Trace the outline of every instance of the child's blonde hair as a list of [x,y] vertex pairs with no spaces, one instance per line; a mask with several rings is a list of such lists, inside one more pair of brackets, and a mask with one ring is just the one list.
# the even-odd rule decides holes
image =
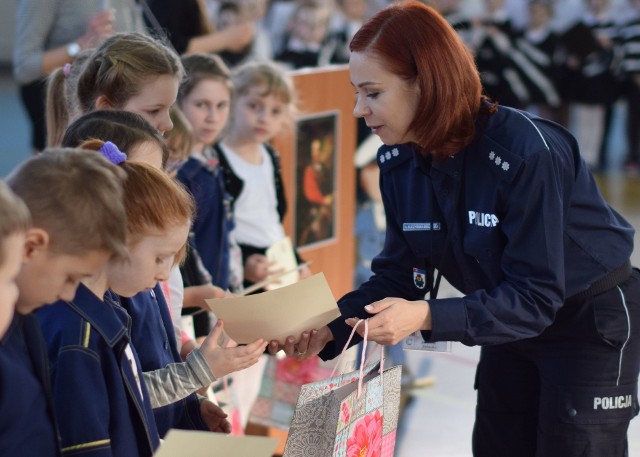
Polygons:
[[279,98],[288,108],[287,116],[291,123],[296,112],[296,106],[297,102],[295,89],[292,80],[284,68],[272,62],[258,62],[252,61],[239,66],[232,72],[232,82],[236,97],[246,95],[251,88],[262,85],[265,89],[261,96],[273,95]]
[[169,113],[173,125],[173,129],[167,132],[164,137],[169,151],[168,161],[171,163],[176,163],[187,159],[190,155],[193,144],[193,131],[187,119],[180,109],[174,104],[170,109]]
[[[193,199],[186,189],[178,182],[162,171],[157,169],[146,163],[131,162],[126,160],[119,165],[127,175],[123,184],[124,196],[124,203],[128,220],[126,225],[129,242],[136,242],[143,237],[155,232],[163,232],[174,226],[190,223],[193,219],[195,211],[195,205]],[[81,149],[98,150],[104,145],[104,141],[98,140],[91,140],[80,144]],[[184,247],[176,257],[176,262],[181,261],[185,251]]]
[[[93,50],[87,49],[78,54],[74,60],[73,64],[67,64],[51,73],[47,81],[46,108],[46,121],[47,143],[48,147],[56,147],[60,146],[67,125],[77,116],[80,111],[79,103],[76,91],[78,80],[84,65],[92,54]],[[62,101],[58,94],[62,90],[64,94]]]
[[58,148],[59,149],[45,149],[41,154],[29,158],[15,169],[7,178],[8,185],[25,203],[31,214],[33,226],[47,232],[50,240],[48,248],[55,254],[76,255],[83,255],[88,252],[101,250],[109,252],[119,258],[127,258],[126,241],[126,227],[127,221],[122,188],[126,175],[122,170],[94,151]]
[[24,233],[30,226],[30,214],[25,204],[9,188],[3,181],[0,181],[0,213],[3,217],[0,217],[0,266],[4,263],[6,255],[4,240],[13,234]]
[[[94,110],[97,99],[101,96],[106,97],[113,108],[122,108],[128,100],[139,93],[150,78],[167,75],[182,79],[184,72],[179,58],[172,49],[155,39],[140,33],[120,33],[109,37],[93,53],[82,66],[82,71],[78,78],[75,89],[79,111],[86,113]],[[47,103],[47,127],[55,133],[65,129],[69,119],[69,102],[66,98],[63,78],[58,75],[52,77],[49,83]]]
[[178,103],[180,104],[199,83],[204,80],[213,80],[221,82],[228,88],[231,94],[233,94],[233,87],[230,70],[221,58],[217,55],[200,53],[195,53],[180,58],[186,75],[182,81],[178,93]]

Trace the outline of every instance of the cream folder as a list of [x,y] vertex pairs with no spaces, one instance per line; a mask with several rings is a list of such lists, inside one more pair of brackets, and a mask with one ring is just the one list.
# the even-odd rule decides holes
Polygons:
[[334,298],[322,272],[287,286],[253,295],[228,298],[205,300],[218,318],[223,320],[225,332],[234,340],[241,344],[251,343],[259,338],[269,341],[274,340],[282,342],[290,335],[297,337],[304,331],[320,328],[337,318],[341,315]]
[[168,433],[154,456],[159,457],[216,457],[223,456],[246,457],[271,457],[279,444],[279,439],[272,437],[248,436],[237,436],[218,433],[199,431],[192,431],[172,429]]

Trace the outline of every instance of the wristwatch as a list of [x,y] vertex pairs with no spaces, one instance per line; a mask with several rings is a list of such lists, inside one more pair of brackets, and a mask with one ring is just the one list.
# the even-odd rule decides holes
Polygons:
[[78,55],[81,50],[80,45],[76,42],[72,42],[67,46],[66,51],[69,57],[74,58]]

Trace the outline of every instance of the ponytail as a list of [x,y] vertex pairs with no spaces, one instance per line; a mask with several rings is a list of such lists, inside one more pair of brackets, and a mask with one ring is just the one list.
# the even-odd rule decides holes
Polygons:
[[55,147],[60,145],[63,136],[69,122],[69,118],[68,103],[65,88],[65,76],[63,68],[57,68],[48,78],[47,84],[46,105],[46,121],[47,141],[48,147]]

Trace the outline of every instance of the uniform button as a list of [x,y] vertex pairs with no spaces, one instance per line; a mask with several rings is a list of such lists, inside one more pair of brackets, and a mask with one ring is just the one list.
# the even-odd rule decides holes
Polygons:
[[164,343],[164,349],[167,350],[168,350],[169,346],[168,340],[165,340]]
[[575,417],[577,414],[577,410],[573,408],[571,408],[567,410],[568,415],[571,417]]

